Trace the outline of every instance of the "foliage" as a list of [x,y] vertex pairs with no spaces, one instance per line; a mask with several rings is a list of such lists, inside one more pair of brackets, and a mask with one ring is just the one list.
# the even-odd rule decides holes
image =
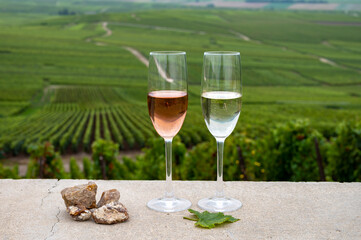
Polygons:
[[216,144],[214,140],[213,141],[201,143],[192,148],[186,156],[186,159],[181,167],[181,175],[182,179],[186,179],[193,180],[195,179],[200,180],[210,180],[216,178]]
[[[255,149],[257,142],[252,139],[243,132],[230,137],[226,139],[223,159],[224,173],[224,179],[232,181],[239,180],[260,180],[264,179],[264,168],[260,163],[255,160]],[[213,138],[211,141],[201,143],[192,148],[187,154],[183,165],[181,165],[182,179],[199,180],[212,180],[216,179],[217,159],[217,146],[216,142]],[[198,170],[202,168],[202,172]]]
[[93,179],[94,173],[94,167],[90,159],[86,157],[84,158],[83,159],[83,167],[84,177],[87,179]]
[[[329,132],[333,137],[327,139],[315,129],[311,128],[308,122],[299,120],[282,124],[272,129],[262,138],[250,137],[248,132],[239,132],[226,139],[224,153],[224,180],[236,181],[240,180],[295,181],[314,181],[323,180],[346,181],[360,181],[360,122],[346,123],[339,124],[334,133]],[[93,162],[87,158],[83,158],[83,171],[81,171],[75,159],[70,159],[70,170],[69,177],[74,178],[99,179],[123,179],[160,180],[165,178],[165,165],[164,140],[160,138],[150,138],[147,143],[147,147],[143,149],[144,154],[138,155],[136,161],[125,156],[121,161],[117,159],[118,153],[118,146],[114,142],[101,139],[93,143]],[[187,151],[185,145],[178,136],[173,139],[173,179],[192,180],[215,180],[217,155],[216,143],[214,139],[196,145]],[[64,172],[61,160],[51,144],[46,143],[42,145],[32,145],[29,149],[31,156],[26,176],[28,178],[40,177],[47,178],[67,178],[68,174]],[[8,176],[17,178],[17,167],[12,170],[1,167],[2,178]],[[322,177],[321,173],[327,175]]]
[[88,159],[84,158],[83,161],[84,170],[84,174],[87,178],[100,179],[137,179],[136,177],[138,166],[132,159],[125,157],[120,162],[117,158],[118,154],[118,145],[111,141],[107,140],[100,139],[92,143],[92,158],[94,163],[92,164]]
[[[224,154],[224,180],[263,180],[280,181],[284,180],[291,181],[311,181],[326,180],[324,175],[329,173],[328,169],[335,169],[332,165],[328,166],[329,150],[329,145],[327,140],[316,130],[310,127],[308,121],[299,120],[282,124],[270,130],[269,134],[262,138],[251,138],[247,132],[241,132],[230,137],[226,140]],[[175,138],[173,146],[173,179],[200,180],[212,180],[216,179],[216,168],[217,154],[216,143],[214,139],[208,142],[204,142],[197,145],[187,152],[184,145],[179,139]],[[148,147],[144,149],[144,155],[138,157],[134,168],[137,168],[138,175],[136,179],[164,179],[165,160],[164,159],[164,142],[161,138],[149,141]],[[334,176],[334,180],[342,179]],[[354,136],[353,145],[356,138]],[[355,145],[353,147],[349,149],[355,149]],[[351,156],[356,156],[356,152]]]
[[19,179],[20,177],[18,173],[18,165],[16,165],[12,168],[8,167],[4,167],[0,162],[0,179],[8,178],[15,179]]
[[328,157],[329,165],[328,167],[332,180],[346,182],[361,181],[361,122],[343,122],[338,126],[336,130],[337,136],[333,138],[331,143],[328,149]]
[[[137,174],[138,179],[148,180],[157,179],[165,179],[165,144],[163,138],[153,138],[155,139],[150,139],[148,143],[147,142],[148,147],[143,149],[144,155],[138,156],[136,160],[138,176]],[[181,167],[185,164],[186,160],[185,161],[186,148],[184,144],[182,143],[180,138],[176,136],[173,140],[172,145],[172,149],[173,179],[180,179],[182,173]]]
[[226,141],[225,149],[224,170],[225,179],[234,181],[237,180],[266,180],[265,175],[265,167],[263,163],[256,157],[262,154],[262,151],[257,148],[259,144],[260,139],[256,139],[248,135],[248,132],[244,131],[234,135],[230,137]]
[[84,175],[81,171],[79,167],[75,158],[71,158],[70,161],[70,178],[73,179],[84,179]]
[[122,172],[122,179],[133,180],[138,180],[137,175],[138,168],[138,164],[132,159],[127,157],[123,157],[121,166]]
[[92,157],[94,164],[93,174],[93,178],[98,179],[122,179],[122,171],[121,166],[117,158],[118,152],[118,145],[111,141],[102,139],[99,139],[92,143]]
[[189,220],[196,221],[195,225],[201,227],[210,229],[216,227],[216,225],[219,225],[227,222],[232,223],[233,223],[240,220],[240,219],[235,218],[230,215],[223,215],[225,214],[220,212],[216,213],[211,213],[207,211],[201,212],[196,211],[192,209],[187,209],[190,213],[194,214],[192,218],[186,217],[182,217],[185,219]]
[[65,172],[62,161],[58,153],[54,151],[54,147],[50,142],[46,142],[43,144],[31,144],[28,149],[28,153],[30,154],[30,163],[29,161],[26,177],[29,178],[55,178],[59,179],[68,178],[68,174]]
[[[315,145],[315,139],[318,139],[322,149],[322,147],[324,140],[319,132],[311,129],[307,121],[292,121],[285,124],[277,126],[275,129],[271,130],[269,136],[268,134],[260,144],[260,149],[261,155],[259,155],[260,161],[264,163],[266,171],[266,176],[267,180],[296,181],[314,181],[320,179],[317,162],[317,159]],[[324,150],[322,155],[325,156]]]

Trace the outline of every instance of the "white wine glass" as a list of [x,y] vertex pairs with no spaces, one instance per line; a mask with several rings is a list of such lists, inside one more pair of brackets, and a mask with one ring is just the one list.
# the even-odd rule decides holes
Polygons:
[[147,206],[151,209],[161,212],[176,212],[186,210],[191,206],[191,201],[184,199],[175,197],[172,187],[172,138],[178,133],[181,128],[185,118],[188,104],[187,83],[186,53],[177,51],[160,51],[158,52],[151,52],[149,58],[148,89],[148,98],[147,96],[149,114],[154,127],[158,133],[165,141],[166,171],[166,187],[164,197],[153,199],[148,202]]
[[209,131],[215,137],[217,144],[217,174],[216,193],[213,197],[202,199],[198,202],[198,206],[203,209],[214,212],[225,212],[234,211],[240,208],[243,204],[238,200],[233,198],[225,197],[223,189],[223,152],[225,139],[232,133],[237,123],[241,111],[242,95],[240,52],[224,52],[216,51],[214,52],[205,52],[203,62],[202,86],[201,101],[204,118]]

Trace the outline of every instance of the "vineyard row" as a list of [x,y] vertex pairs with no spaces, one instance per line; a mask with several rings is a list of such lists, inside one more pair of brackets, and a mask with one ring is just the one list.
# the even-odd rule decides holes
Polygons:
[[[118,144],[120,149],[139,149],[146,145],[147,139],[158,136],[154,130],[148,115],[140,106],[132,105],[126,103],[115,105],[104,105],[103,107],[95,109],[81,109],[65,103],[66,104],[53,104],[36,114],[27,119],[10,124],[9,128],[5,129],[0,132],[0,148],[6,153],[14,155],[21,153],[26,152],[30,144],[48,141],[52,143],[62,153],[67,152],[90,151],[90,146],[93,141],[101,138],[114,141]],[[181,139],[187,144],[190,145],[198,143],[206,138],[205,134],[195,129],[185,128],[180,132]]]

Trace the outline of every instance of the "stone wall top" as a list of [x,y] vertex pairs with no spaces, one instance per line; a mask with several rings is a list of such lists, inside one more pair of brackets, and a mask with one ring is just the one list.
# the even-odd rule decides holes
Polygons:
[[[361,183],[328,183],[254,182],[225,182],[225,191],[229,196],[234,197],[242,201],[243,207],[239,210],[230,214],[242,220],[235,223],[223,225],[210,230],[195,227],[194,222],[185,220],[181,217],[188,215],[187,211],[176,213],[160,213],[149,210],[146,206],[146,202],[151,199],[162,195],[164,187],[163,181],[109,181],[95,180],[98,186],[97,200],[103,191],[114,188],[118,189],[120,193],[120,200],[128,209],[130,217],[128,221],[113,225],[97,225],[93,221],[81,222],[74,222],[67,213],[60,191],[66,187],[87,183],[87,180],[8,180],[0,180],[0,239],[131,239],[361,239]],[[193,203],[192,208],[198,211],[197,202],[201,198],[210,196],[214,192],[215,182],[209,181],[174,181],[174,188],[177,195],[188,199]]]

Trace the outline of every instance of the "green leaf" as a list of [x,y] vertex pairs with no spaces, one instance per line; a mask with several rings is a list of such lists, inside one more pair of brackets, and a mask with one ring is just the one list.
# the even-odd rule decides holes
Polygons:
[[187,209],[190,213],[194,214],[194,218],[184,217],[183,218],[188,220],[197,221],[194,225],[199,226],[205,228],[214,228],[216,224],[220,224],[228,222],[232,223],[237,221],[240,219],[235,218],[230,215],[224,215],[224,214],[220,212],[216,213],[211,213],[207,211],[205,211],[201,213],[192,209]]

